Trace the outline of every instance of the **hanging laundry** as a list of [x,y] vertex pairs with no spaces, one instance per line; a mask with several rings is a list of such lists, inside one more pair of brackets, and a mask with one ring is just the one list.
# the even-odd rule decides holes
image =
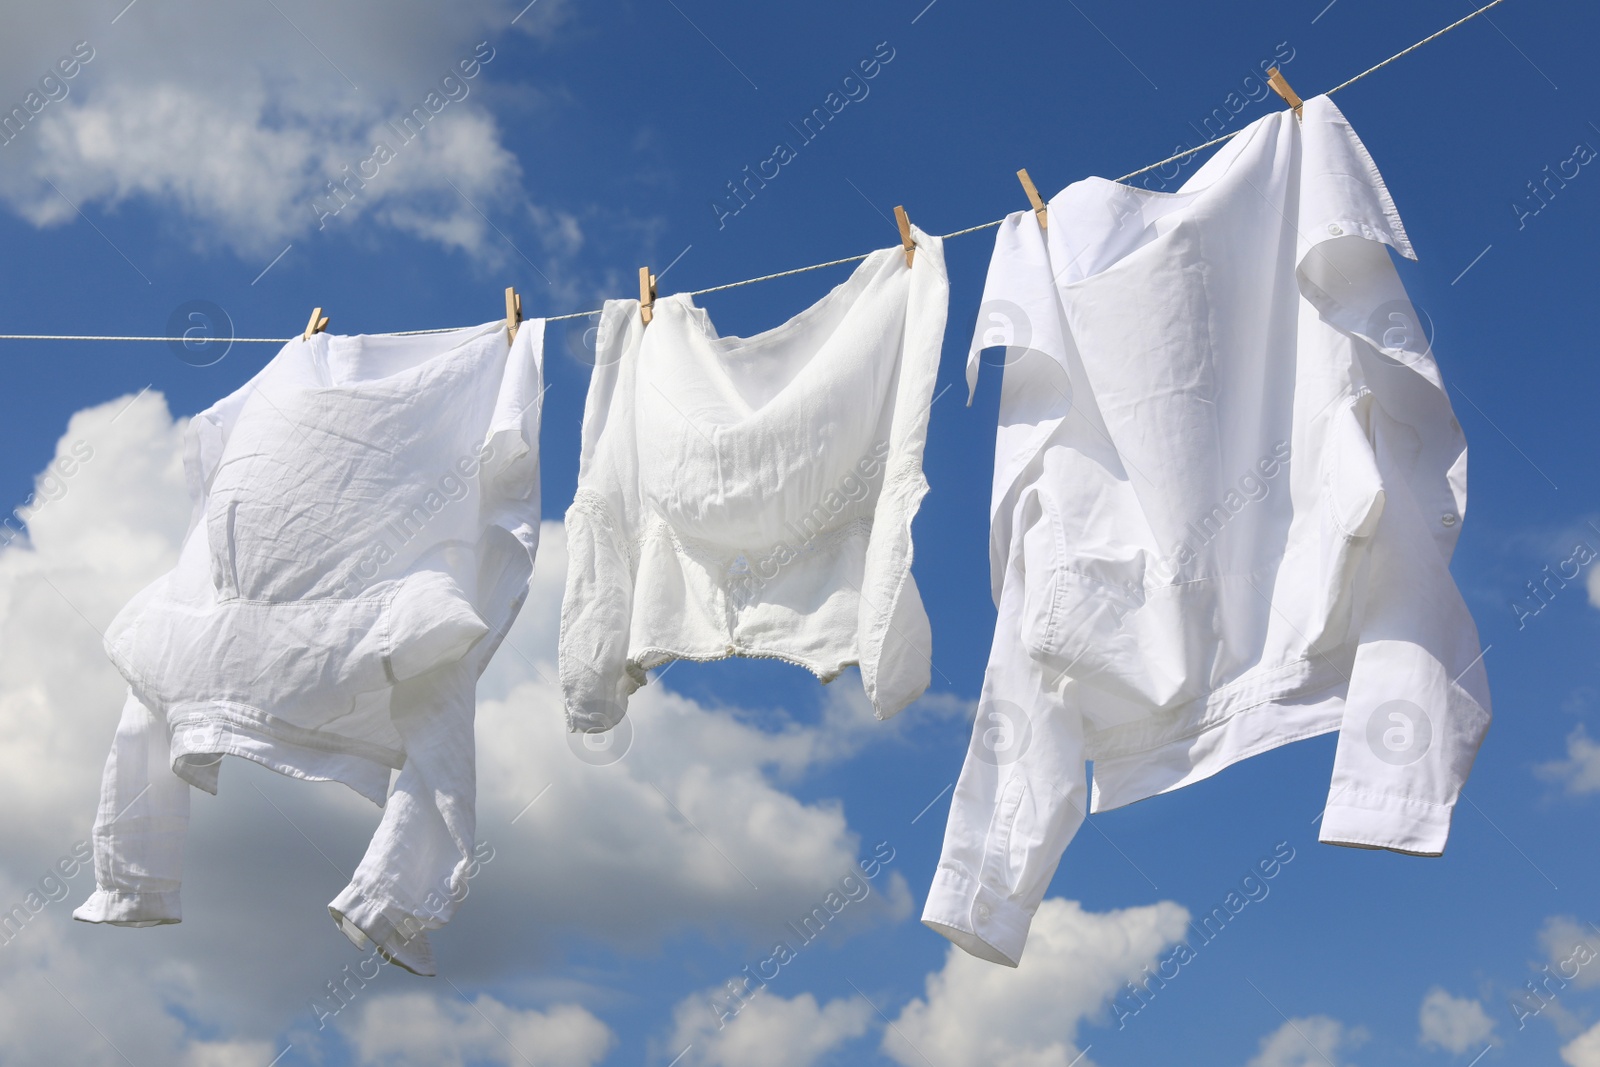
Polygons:
[[752,338],[720,337],[705,312],[683,294],[656,299],[650,324],[642,324],[637,301],[607,301],[598,327],[596,360],[584,418],[578,490],[566,517],[569,563],[558,662],[569,725],[576,732],[614,727],[649,669],[680,659],[710,661],[738,655],[780,659],[809,669],[825,682],[856,663],[877,716],[887,718],[917,698],[928,686],[932,635],[913,576],[911,522],[927,488],[921,461],[946,316],[948,289],[941,240],[916,231],[913,266],[899,247],[873,252],[843,284],[789,322]]
[[[1103,811],[1194,783],[1242,759],[1301,738],[1339,732],[1320,838],[1330,843],[1437,856],[1445,846],[1453,804],[1489,722],[1489,698],[1476,629],[1448,570],[1466,504],[1466,447],[1428,344],[1385,247],[1415,258],[1392,201],[1369,154],[1338,109],[1324,96],[1254,122],[1172,195],[1089,178],[1051,200],[1047,233],[1027,210],[1001,224],[967,372],[975,383],[980,349],[1007,345],[992,501],[991,580],[999,615],[975,726],[922,921],[975,956],[1016,966],[1034,912],[1086,810]],[[1085,796],[1085,759],[1094,761],[1093,796]]]
[[94,837],[97,888],[74,918],[130,926],[178,922],[182,851],[191,785],[216,793],[221,756],[237,755],[294,777],[342,782],[385,809],[380,825],[352,880],[329,907],[341,929],[361,948],[372,942],[391,961],[422,975],[435,973],[426,933],[450,920],[474,865],[475,684],[525,599],[539,532],[539,457],[543,322],[524,322],[509,345],[504,322],[426,336],[314,336],[290,342],[249,383],[189,421],[184,459],[194,512],[178,565],[131,600],[106,631],[106,649],[130,687],[104,777]]

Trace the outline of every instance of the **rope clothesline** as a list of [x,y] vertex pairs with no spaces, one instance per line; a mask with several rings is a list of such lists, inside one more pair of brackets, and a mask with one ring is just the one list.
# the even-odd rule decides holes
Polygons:
[[[296,338],[210,338],[204,339],[134,336],[80,335],[44,335],[0,334],[0,340],[102,341],[202,343],[217,342],[240,343],[288,343]],[[1505,0],[1492,1],[1390,57],[1328,90],[1322,95],[1331,96],[1481,15]],[[869,252],[688,292],[688,296],[698,296],[864,260],[874,253]],[[1241,128],[1116,178],[1115,182],[1124,182],[1223,143],[1243,132]],[[940,235],[941,241],[1001,226],[1003,218]],[[430,329],[392,332],[384,336],[416,336],[454,332],[462,327]],[[546,322],[569,320],[600,314],[600,309],[543,317]]]

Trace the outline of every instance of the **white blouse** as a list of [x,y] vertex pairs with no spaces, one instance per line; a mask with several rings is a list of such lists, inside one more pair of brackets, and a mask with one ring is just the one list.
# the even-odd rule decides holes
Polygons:
[[508,346],[504,322],[428,336],[315,336],[290,342],[246,386],[189,420],[184,461],[195,513],[176,568],[136,595],[108,627],[105,648],[131,687],[105,773],[94,834],[97,890],[74,916],[85,921],[141,926],[180,921],[179,884],[190,784],[215,793],[222,755],[241,756],[296,778],[341,781],[385,809],[383,820],[350,884],[330,906],[336,920],[358,946],[374,940],[388,958],[422,974],[434,973],[425,932],[449,921],[473,863],[475,782],[473,732],[475,683],[526,596],[539,530],[539,441],[543,322],[526,321]]
[[940,240],[918,232],[912,268],[898,247],[875,252],[823,299],[785,324],[750,338],[720,337],[705,312],[685,294],[659,298],[647,327],[635,301],[607,301],[597,335],[597,358],[585,410],[578,490],[566,517],[569,569],[562,613],[559,666],[569,725],[575,731],[608,730],[623,717],[629,695],[646,681],[646,671],[677,659],[708,661],[733,656],[771,657],[802,666],[827,682],[855,663],[878,717],[894,715],[928,686],[932,635],[911,570],[911,523],[927,487],[921,462],[946,316],[948,286]]
[[[1466,505],[1466,447],[1427,340],[1388,254],[1413,252],[1376,166],[1340,111],[1324,96],[1252,123],[1171,195],[1089,178],[1052,199],[1046,233],[1030,211],[1010,216],[999,231],[968,369],[973,381],[981,348],[1006,345],[992,509],[991,575],[999,616],[973,734],[923,920],[972,954],[1015,966],[1032,916],[1084,815],[1180,788],[1272,747],[1326,732],[1339,734],[1321,841],[1436,856],[1445,846],[1453,806],[1489,721],[1489,696],[1476,629],[1448,569]],[[1094,760],[1092,798],[1085,786],[1085,760]]]

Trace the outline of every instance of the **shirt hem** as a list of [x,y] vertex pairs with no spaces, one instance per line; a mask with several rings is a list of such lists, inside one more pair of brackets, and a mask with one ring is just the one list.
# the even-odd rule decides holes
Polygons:
[[1147,745],[1123,747],[1112,756],[1090,750],[1094,764],[1090,812],[1101,812],[1175,790],[1210,777],[1236,763],[1290,743],[1339,730],[1343,721],[1346,680],[1328,661],[1321,665],[1302,659],[1274,672],[1289,675],[1278,687],[1254,694],[1250,703],[1212,721],[1205,722]]
[[381,808],[387,800],[390,772],[403,766],[403,753],[380,746],[335,737],[288,723],[253,707],[229,700],[175,705],[167,715],[172,734],[171,757],[173,772],[188,783],[213,794],[217,792],[217,763],[224,754],[249,759],[285,776],[310,781],[332,781],[342,783]]

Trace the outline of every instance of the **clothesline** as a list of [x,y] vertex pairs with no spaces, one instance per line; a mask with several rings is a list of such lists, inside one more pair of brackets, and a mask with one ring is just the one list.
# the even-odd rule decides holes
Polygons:
[[[1485,5],[1327,91],[1321,95],[1331,96],[1481,15],[1505,0],[1493,0]],[[698,296],[864,260],[870,256],[869,252],[688,292],[688,296]],[[196,343],[190,338],[88,335],[20,335],[0,334],[0,340],[102,341]],[[1228,141],[1243,130],[1236,130],[1116,178],[1115,182],[1123,182]],[[941,241],[997,227],[1004,222],[1003,218],[940,235]],[[287,343],[295,338],[234,338],[205,339],[233,343]],[[389,333],[384,336],[417,336],[453,332],[461,326]],[[569,320],[600,314],[602,309],[584,311],[544,317],[545,322]]]

